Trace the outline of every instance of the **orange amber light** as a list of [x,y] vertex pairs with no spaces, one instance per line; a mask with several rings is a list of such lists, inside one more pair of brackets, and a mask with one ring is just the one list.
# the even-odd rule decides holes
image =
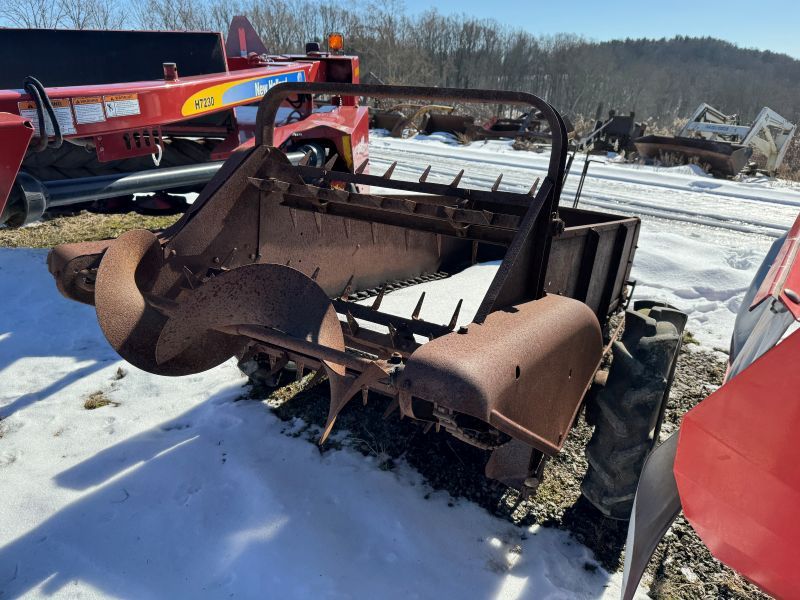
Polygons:
[[333,32],[328,34],[328,50],[331,52],[341,52],[343,49],[343,35],[337,32]]

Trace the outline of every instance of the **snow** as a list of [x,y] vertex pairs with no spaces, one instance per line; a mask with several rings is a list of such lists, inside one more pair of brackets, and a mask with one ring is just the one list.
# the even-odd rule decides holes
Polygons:
[[[444,325],[449,324],[460,300],[462,304],[456,320],[456,327],[471,323],[500,265],[500,260],[473,265],[462,271],[444,279],[431,281],[398,290],[384,296],[379,308],[383,312],[409,318],[423,291],[426,295],[418,318],[429,322]],[[370,298],[358,302],[370,306],[376,299]],[[368,328],[373,324],[359,320],[359,324]],[[417,336],[419,342],[424,343],[428,338]],[[385,333],[385,327],[377,326],[377,330]]]
[[[315,445],[290,435],[300,424],[280,422],[261,402],[242,399],[244,381],[232,361],[203,374],[176,379],[153,376],[122,362],[102,337],[92,308],[62,299],[46,269],[44,251],[0,249],[0,417],[0,597],[51,597],[204,598],[264,596],[280,598],[428,598],[432,596],[498,598],[617,598],[621,575],[604,573],[587,549],[559,530],[515,527],[472,504],[429,489],[418,474],[405,465],[394,471],[380,470],[375,460],[347,449],[320,454]],[[99,391],[118,404],[89,411],[82,407],[86,397]],[[117,380],[120,366],[127,374]]]
[[[231,360],[207,373],[176,379],[151,376],[121,361],[102,337],[92,308],[62,299],[46,269],[44,251],[0,249],[0,586],[0,597],[131,597],[430,598],[618,598],[620,575],[603,572],[587,549],[559,530],[514,527],[472,504],[432,492],[411,467],[382,471],[375,460],[345,448],[323,454],[304,438],[291,436],[303,424],[281,422],[260,402],[242,399],[244,380]],[[633,274],[638,281],[635,297],[662,299],[690,312],[690,330],[707,346],[724,348],[745,289],[771,241],[789,227],[800,206],[800,191],[791,184],[761,180],[722,183],[686,168],[662,169],[630,166],[611,159],[590,167],[581,205],[644,218]],[[503,141],[459,147],[443,135],[411,140],[374,137],[371,146],[374,174],[398,159],[396,176],[417,177],[429,162],[435,165],[430,179],[446,181],[465,168],[463,184],[489,187],[503,171],[503,189],[527,189],[546,169],[547,153],[515,152]],[[448,324],[458,298],[465,298],[459,322],[468,323],[498,266],[494,264],[476,265],[453,278],[426,283],[422,318]],[[418,301],[420,287],[388,293],[381,308],[408,316]],[[82,404],[95,391],[119,404],[88,411]],[[577,160],[564,192],[564,204],[571,202],[582,166]]]

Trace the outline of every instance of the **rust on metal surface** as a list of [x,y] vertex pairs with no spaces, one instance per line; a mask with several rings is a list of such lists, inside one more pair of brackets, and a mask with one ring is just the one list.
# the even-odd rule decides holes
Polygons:
[[434,402],[458,413],[468,415],[489,423],[499,430],[548,454],[553,454],[561,448],[587,386],[591,381],[602,355],[602,337],[599,324],[593,312],[580,301],[549,294],[544,298],[490,313],[484,322],[471,324],[466,333],[452,333],[425,344],[408,359],[399,386],[414,397]]
[[702,165],[708,165],[710,171],[725,177],[733,177],[744,169],[752,154],[752,148],[742,145],[697,138],[648,135],[634,139],[635,146],[640,155],[646,158],[655,158],[667,161],[672,157],[683,162],[690,162],[697,161]]
[[[341,84],[295,83],[274,86],[259,105],[255,147],[233,154],[181,219],[164,232],[132,231],[105,242],[61,246],[53,250],[48,261],[60,291],[70,298],[94,304],[105,336],[122,357],[141,368],[160,375],[179,375],[206,370],[232,357],[262,356],[272,375],[293,360],[300,378],[307,368],[330,379],[330,405],[321,443],[330,435],[338,414],[354,396],[365,398],[370,389],[389,396],[401,414],[493,453],[486,473],[510,484],[533,488],[545,456],[560,449],[593,378],[603,350],[601,324],[621,308],[638,230],[638,220],[558,207],[566,159],[566,133],[563,121],[552,107],[534,95],[516,92]],[[431,166],[408,181],[397,178],[394,165],[380,177],[363,169],[335,170],[335,152],[319,163],[291,165],[283,149],[271,147],[275,114],[285,99],[296,94],[411,99],[432,103],[453,102],[498,103],[534,109],[553,134],[548,174],[519,192],[500,189],[501,177],[487,190],[462,185],[463,170],[448,184],[430,181]],[[421,293],[414,309],[401,317],[381,309],[385,296],[395,290],[439,279],[481,261],[502,261],[471,325],[457,329],[463,301],[453,298],[454,313],[448,323],[430,322],[423,317],[423,304],[433,292]]]

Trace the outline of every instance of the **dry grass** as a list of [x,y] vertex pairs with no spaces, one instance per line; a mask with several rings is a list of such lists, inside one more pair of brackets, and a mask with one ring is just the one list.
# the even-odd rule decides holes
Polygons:
[[107,215],[85,212],[74,215],[49,217],[45,220],[19,229],[0,228],[0,247],[22,247],[49,248],[58,244],[114,238],[126,231],[139,228],[148,229],[161,229],[174,223],[179,217],[175,215],[155,217],[134,213]]
[[111,406],[116,407],[120,405],[120,403],[112,400],[105,396],[105,394],[101,391],[96,391],[87,398],[84,403],[84,408],[88,410],[92,410],[106,406]]
[[791,141],[788,147],[782,164],[778,170],[777,177],[794,181],[800,181],[800,134],[796,134]]

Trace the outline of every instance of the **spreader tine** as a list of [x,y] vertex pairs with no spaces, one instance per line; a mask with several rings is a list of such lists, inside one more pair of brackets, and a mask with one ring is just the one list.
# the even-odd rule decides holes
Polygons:
[[390,341],[393,349],[397,347],[397,330],[392,323],[389,323],[387,327],[389,336],[390,336]]
[[383,419],[386,419],[394,413],[399,407],[399,401],[397,398],[393,398],[385,410],[382,416]]
[[328,415],[325,428],[319,441],[319,445],[324,444],[331,432],[337,416],[354,395],[360,390],[368,392],[369,386],[377,381],[386,377],[388,373],[383,362],[372,361],[366,369],[357,377],[342,375],[333,371],[326,366],[328,377],[330,381],[330,402]]
[[502,172],[497,178],[491,189],[492,192],[496,192],[498,190],[503,177],[503,176]]
[[460,299],[458,302],[454,312],[448,325],[448,329],[452,331],[456,327],[461,307],[462,307],[463,299]]
[[324,170],[328,171],[332,170],[335,164],[338,159],[338,154],[334,153],[329,160],[325,163]]
[[355,275],[351,275],[346,284],[340,296],[341,300],[346,300],[352,291],[352,284],[354,276]]
[[311,150],[308,150],[301,159],[298,164],[301,166],[307,166],[313,154]]
[[365,407],[368,403],[369,388],[367,387],[362,387],[361,391],[362,393],[362,402]]
[[366,159],[357,169],[356,167],[355,173],[358,174],[362,174],[366,169],[369,163],[369,159]]
[[397,165],[397,161],[394,161],[383,175],[382,177],[385,179],[389,179]]
[[197,279],[193,272],[186,266],[184,264],[182,272],[190,289],[194,289],[196,282],[197,284]]
[[428,165],[420,177],[419,180],[420,183],[424,183],[426,180],[431,170],[431,165]]
[[380,306],[386,290],[386,284],[383,284],[380,289],[378,294],[375,299],[372,305],[372,310],[378,310]]
[[301,362],[295,361],[296,366],[296,370],[295,381],[298,382],[304,377],[305,364]]
[[351,335],[355,336],[358,335],[360,328],[356,320],[349,310],[346,314],[346,318],[350,331]]
[[320,271],[320,267],[318,265],[313,272],[311,276],[312,281],[316,281],[318,277]]
[[462,169],[456,176],[452,182],[451,181],[450,187],[458,187],[459,184],[463,176],[465,171]]
[[414,320],[418,320],[425,297],[425,292],[423,291],[413,312],[411,318]]
[[321,368],[314,372],[314,374],[307,384],[306,383],[305,389],[309,389],[315,386],[321,382],[327,376],[324,369]]
[[539,185],[540,179],[538,176],[527,194],[532,196],[535,195]]

